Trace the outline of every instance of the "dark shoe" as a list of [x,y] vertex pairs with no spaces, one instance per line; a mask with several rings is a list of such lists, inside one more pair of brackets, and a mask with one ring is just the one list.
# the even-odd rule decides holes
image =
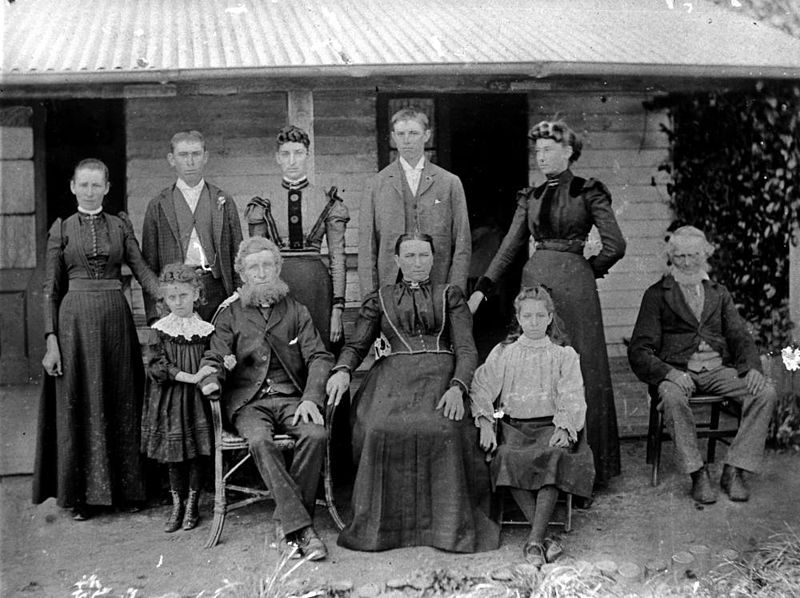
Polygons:
[[720,485],[723,491],[729,496],[730,500],[738,502],[745,502],[749,500],[750,493],[742,474],[742,470],[726,464],[723,468],[723,472],[720,481]]
[[700,469],[691,473],[692,485],[691,495],[696,502],[700,504],[712,504],[716,502],[717,498],[717,492],[710,480],[707,467],[704,466]]
[[87,521],[90,517],[89,511],[86,505],[75,505],[72,509],[72,517],[74,521]]
[[529,541],[524,545],[523,552],[523,557],[528,563],[536,567],[540,567],[546,563],[545,550],[544,546],[541,543]]
[[545,559],[547,563],[554,563],[564,552],[563,546],[555,538],[549,537],[545,539],[543,544],[545,552]]
[[298,544],[302,553],[303,557],[313,561],[325,559],[328,555],[327,548],[312,526],[307,526],[298,532],[297,536]]
[[187,531],[195,528],[199,521],[199,511],[198,507],[199,493],[197,490],[190,490],[186,504],[186,508],[183,520],[182,528]]
[[181,528],[182,520],[184,512],[184,504],[178,492],[176,491],[171,491],[173,506],[169,517],[164,527],[164,531],[168,533],[174,532]]
[[294,537],[288,538],[284,532],[281,523],[275,520],[274,540],[275,546],[280,556],[292,559],[300,559],[302,556],[298,543],[294,539]]

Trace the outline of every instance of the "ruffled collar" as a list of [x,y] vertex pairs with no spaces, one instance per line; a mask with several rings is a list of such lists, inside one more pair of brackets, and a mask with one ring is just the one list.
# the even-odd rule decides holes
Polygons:
[[413,290],[421,288],[430,288],[430,280],[429,278],[422,281],[416,282],[409,281],[405,279],[402,280],[401,283],[403,285],[407,288]]
[[209,336],[214,330],[214,326],[210,323],[203,320],[195,313],[186,318],[180,317],[171,313],[153,324],[151,328],[173,337],[182,337],[188,340],[194,337],[202,337]]
[[539,339],[531,339],[523,334],[516,340],[522,347],[537,349],[544,348],[552,344],[552,342],[548,336],[544,336],[543,338]]

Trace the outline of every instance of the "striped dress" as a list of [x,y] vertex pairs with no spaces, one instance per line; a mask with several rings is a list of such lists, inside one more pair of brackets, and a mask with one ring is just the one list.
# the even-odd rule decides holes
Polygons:
[[129,220],[124,213],[114,216],[102,212],[94,217],[79,213],[62,221],[57,219],[50,230],[46,254],[45,297],[45,334],[57,334],[61,354],[63,375],[55,378],[46,375],[42,387],[33,492],[34,503],[55,495],[60,506],[121,504],[145,499],[139,441],[144,378],[141,352],[129,305],[122,292],[121,267],[126,262],[144,289],[153,294],[157,288],[157,278],[146,266]]

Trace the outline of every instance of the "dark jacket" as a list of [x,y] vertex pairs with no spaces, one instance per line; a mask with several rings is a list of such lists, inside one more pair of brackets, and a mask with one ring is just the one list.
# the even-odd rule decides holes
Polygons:
[[754,342],[737,310],[730,294],[723,285],[709,280],[703,282],[705,297],[702,315],[699,322],[690,309],[675,279],[671,275],[667,275],[648,288],[645,292],[628,350],[629,362],[635,374],[644,382],[651,385],[659,384],[671,369],[685,370],[690,357],[695,353],[703,340],[722,356],[723,365],[736,368],[740,376],[752,368],[761,372],[761,366]]
[[[217,368],[217,374],[198,383],[200,388],[215,380],[222,389],[221,399],[223,410],[231,422],[236,411],[254,398],[264,384],[272,358],[276,358],[287,372],[298,394],[322,408],[325,400],[325,387],[334,356],[327,352],[306,307],[287,296],[271,308],[268,321],[264,317],[260,309],[245,305],[237,298],[222,305],[215,319],[215,331],[200,366],[208,365]],[[237,361],[233,371],[225,370],[223,358],[232,354]]]
[[[166,264],[185,261],[185,255],[181,243],[177,217],[173,202],[175,183],[150,201],[147,207],[143,224],[142,243],[142,253],[149,267],[158,275]],[[234,261],[243,237],[237,209],[233,197],[212,184],[206,182],[210,200],[214,248],[216,253],[221,276],[226,291],[230,296],[239,284],[234,270]],[[146,316],[149,323],[158,316],[155,298],[145,297]]]
[[[596,279],[605,276],[613,265],[625,255],[626,243],[615,217],[611,202],[611,196],[604,184],[597,180],[575,177],[569,169],[559,174],[559,183],[550,226],[557,239],[584,243],[593,225],[597,227],[602,245],[600,253],[588,259]],[[484,276],[489,281],[481,281],[478,290],[485,292],[500,280],[521,249],[527,247],[530,234],[537,241],[544,241],[544,235],[540,228],[540,211],[546,183],[534,188],[524,188],[517,193],[517,207],[510,227]]]

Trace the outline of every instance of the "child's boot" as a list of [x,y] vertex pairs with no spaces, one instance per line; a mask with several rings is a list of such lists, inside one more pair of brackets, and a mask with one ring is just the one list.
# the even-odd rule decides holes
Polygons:
[[186,509],[183,521],[183,530],[191,530],[197,526],[199,519],[199,507],[198,509],[199,493],[197,490],[189,490],[188,499],[186,505]]
[[164,527],[164,532],[171,533],[180,529],[182,520],[184,513],[184,505],[179,492],[175,490],[170,490],[173,502],[173,506],[169,517]]

